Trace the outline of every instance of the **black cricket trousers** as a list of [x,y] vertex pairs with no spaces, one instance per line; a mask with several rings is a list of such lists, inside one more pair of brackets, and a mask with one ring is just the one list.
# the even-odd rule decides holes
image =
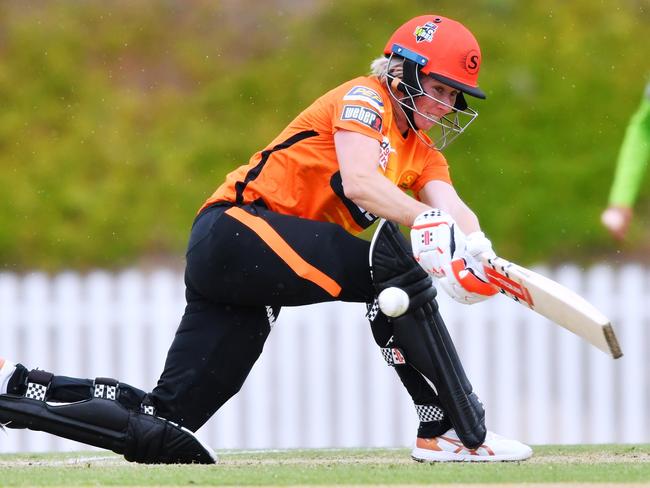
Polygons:
[[195,220],[189,239],[185,277],[187,306],[166,359],[165,366],[157,385],[149,396],[156,408],[159,416],[178,423],[193,431],[197,430],[230,398],[239,391],[251,369],[261,353],[272,323],[277,317],[281,306],[294,306],[330,301],[371,302],[374,296],[368,261],[369,243],[350,234],[338,225],[275,213],[260,205],[236,206],[219,203],[202,211]]
[[[196,432],[229,398],[238,392],[260,354],[271,327],[282,306],[302,305],[335,300],[370,303],[374,298],[368,259],[369,243],[349,234],[338,225],[313,221],[275,213],[259,205],[234,206],[216,205],[206,209],[196,218],[190,235],[185,276],[187,305],[174,339],[169,350],[164,369],[156,387],[150,394],[123,383],[120,402],[137,410],[143,401],[156,407],[158,415]],[[395,366],[396,371],[416,405],[440,405],[437,395],[416,370],[407,364]],[[93,380],[56,375],[50,387],[51,400],[65,402],[84,401],[93,387]],[[380,347],[388,346],[392,336],[392,324],[380,313],[370,322],[374,338]],[[434,437],[450,428],[446,423],[422,421],[419,430],[420,437]],[[22,395],[28,370],[21,364],[11,392]]]

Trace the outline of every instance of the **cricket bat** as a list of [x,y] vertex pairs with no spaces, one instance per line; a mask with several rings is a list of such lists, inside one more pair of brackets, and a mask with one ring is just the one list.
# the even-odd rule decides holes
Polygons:
[[488,281],[495,286],[505,295],[519,303],[528,307],[543,316],[579,336],[591,344],[616,359],[623,355],[616,336],[609,319],[586,300],[563,285],[530,270],[499,257],[490,258],[483,254],[481,259]]

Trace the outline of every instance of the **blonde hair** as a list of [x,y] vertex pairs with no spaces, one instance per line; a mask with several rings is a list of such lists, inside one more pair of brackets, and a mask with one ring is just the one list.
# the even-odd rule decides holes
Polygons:
[[404,59],[398,56],[392,56],[389,58],[382,56],[373,60],[370,65],[370,74],[379,78],[381,82],[386,82],[386,74],[389,73],[395,77],[402,78],[403,74],[403,67]]

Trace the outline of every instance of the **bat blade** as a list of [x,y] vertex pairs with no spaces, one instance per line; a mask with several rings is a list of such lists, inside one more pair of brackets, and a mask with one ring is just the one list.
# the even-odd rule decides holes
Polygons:
[[565,286],[535,272],[499,257],[491,258],[482,255],[482,262],[488,281],[497,287],[505,295],[579,336],[594,346],[616,359],[623,355],[610,320],[594,306],[582,297]]

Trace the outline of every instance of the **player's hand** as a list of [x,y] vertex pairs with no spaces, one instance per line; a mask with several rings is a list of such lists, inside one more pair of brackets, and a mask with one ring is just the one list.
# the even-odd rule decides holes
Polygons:
[[603,225],[614,239],[619,240],[623,240],[627,233],[633,214],[633,208],[621,206],[609,206],[601,215],[601,221]]
[[466,259],[459,258],[451,261],[450,265],[445,268],[445,276],[438,279],[438,284],[451,298],[460,303],[465,304],[474,304],[485,300],[493,296],[498,293],[498,288],[487,282],[482,270],[482,265],[479,264],[482,273],[477,273],[475,268],[469,267]]
[[440,278],[446,275],[444,269],[450,265],[452,259],[462,256],[465,250],[465,237],[449,214],[438,209],[432,209],[417,215],[410,232],[413,255],[423,269],[432,277]]
[[465,251],[464,255],[467,267],[470,268],[485,281],[487,281],[484,271],[481,259],[482,255],[487,255],[488,258],[494,258],[496,255],[492,247],[492,243],[485,235],[482,231],[476,231],[467,235],[465,241]]
[[488,254],[490,258],[495,257],[496,255],[493,250],[491,241],[488,239],[482,231],[476,231],[466,235],[466,245],[465,249],[467,254],[480,261],[480,256],[483,254]]

